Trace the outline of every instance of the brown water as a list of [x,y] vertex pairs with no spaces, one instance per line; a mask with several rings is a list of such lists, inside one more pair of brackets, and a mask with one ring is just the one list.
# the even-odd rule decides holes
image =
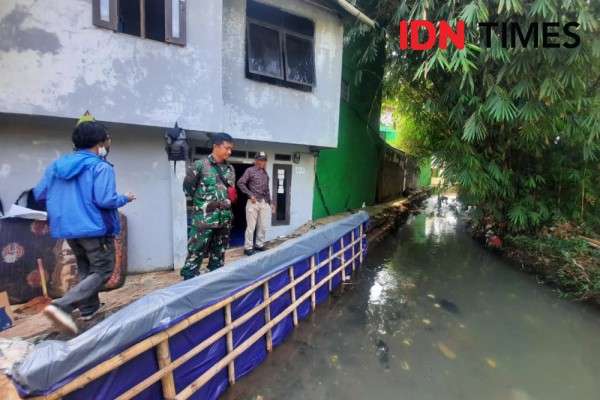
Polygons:
[[434,214],[430,209],[409,219],[408,223],[370,251],[362,271],[355,279],[356,284],[337,294],[329,303],[321,305],[310,319],[301,323],[284,344],[274,350],[263,364],[227,392],[222,398],[229,400],[253,399],[414,400],[600,400],[600,311],[562,299],[553,291],[484,249],[469,237],[456,214],[447,207]]

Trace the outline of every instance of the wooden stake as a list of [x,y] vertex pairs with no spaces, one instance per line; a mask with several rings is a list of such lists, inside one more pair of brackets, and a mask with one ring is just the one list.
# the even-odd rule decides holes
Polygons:
[[[353,258],[353,260],[356,253],[355,232],[354,228],[353,228],[351,233],[351,237],[352,247],[351,246],[352,251],[351,252]],[[352,272],[356,271],[355,270],[355,262],[352,262]]]
[[[268,281],[263,284],[263,301],[266,305],[265,310],[265,324],[269,323],[271,319],[270,310],[270,305],[269,288]],[[272,329],[268,329],[266,336],[266,347],[268,352],[272,352]]]
[[[289,273],[290,283],[292,283],[291,292],[292,304],[295,304],[296,300],[296,295],[295,280],[293,266],[289,268]],[[293,322],[294,326],[297,326],[298,324],[297,308],[294,308],[293,313]]]
[[[328,262],[329,260],[328,267],[328,276],[331,276],[332,270],[333,254],[332,256],[333,249],[331,244],[329,247],[329,255]],[[330,278],[328,283],[329,288],[329,292],[332,292],[333,288],[332,281]]]
[[37,258],[37,266],[41,284],[43,296],[47,298],[48,297],[48,293],[46,279],[45,270],[44,270],[42,258]]
[[[231,329],[232,324],[231,307],[231,302],[225,306],[225,322],[228,329],[227,338],[227,350],[228,354],[233,353],[233,329]],[[233,359],[228,366],[228,372],[230,386],[231,385],[235,384],[235,364]]]
[[[171,364],[171,358],[169,346],[169,340],[167,339],[159,343],[157,347],[156,347],[159,369],[163,369]],[[171,371],[163,376],[161,380],[162,386],[163,396],[165,400],[173,400],[176,395],[176,390],[174,380],[174,376]]]
[[[341,258],[341,262],[343,266],[345,263],[345,250],[344,243],[344,239],[343,235],[340,239],[340,248],[342,249]],[[341,272],[341,276],[342,282],[343,284],[346,280],[346,271],[344,267]]]
[[[313,289],[314,288],[316,279],[315,280],[316,265],[315,256],[313,255],[310,259],[311,280],[311,289]],[[315,310],[316,306],[316,291],[312,291],[311,300],[311,307],[313,311]]]
[[360,239],[359,244],[359,252],[360,256],[359,261],[360,265],[362,265],[363,261],[363,245],[364,235],[363,228],[363,224],[360,224],[359,229],[359,235]]

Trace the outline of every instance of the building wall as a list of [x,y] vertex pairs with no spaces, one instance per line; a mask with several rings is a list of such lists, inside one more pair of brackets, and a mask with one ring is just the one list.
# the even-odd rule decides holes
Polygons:
[[[316,186],[313,207],[313,217],[318,218],[355,208],[361,207],[363,203],[370,205],[376,201],[377,180],[382,151],[381,141],[378,136],[379,116],[381,101],[380,87],[383,74],[383,51],[379,52],[379,57],[370,64],[358,67],[358,59],[368,41],[366,37],[363,41],[354,42],[345,47],[343,61],[343,79],[349,86],[349,101],[340,101],[339,143],[337,148],[322,150],[317,163],[318,184]],[[362,69],[362,79],[357,82],[356,75]]]
[[[120,209],[128,218],[128,260],[131,273],[170,268],[173,264],[172,224],[170,183],[172,168],[166,158],[161,132],[155,128],[116,126],[109,126],[113,140],[109,160],[114,164],[117,180],[117,188],[119,192],[133,191],[139,199]],[[31,188],[37,184],[47,166],[58,157],[72,150],[71,135],[74,123],[70,120],[8,116],[0,116],[0,197],[7,210],[21,192]]]
[[315,53],[316,85],[311,93],[252,80],[245,78],[245,28],[246,0],[223,0],[223,77],[224,129],[235,137],[266,141],[333,147],[337,146],[337,133],[339,117],[339,99],[341,76],[341,64],[343,44],[343,27],[340,19],[336,14],[302,1],[292,0],[262,0],[263,3],[274,5],[288,12],[308,18],[315,22]]
[[76,118],[89,109],[99,120],[160,127],[171,126],[177,121],[187,129],[206,131],[222,131],[221,58],[222,0],[188,1],[187,45],[182,47],[98,28],[92,24],[92,0],[56,0],[50,1],[28,0],[1,0],[0,6],[0,112],[44,115]]

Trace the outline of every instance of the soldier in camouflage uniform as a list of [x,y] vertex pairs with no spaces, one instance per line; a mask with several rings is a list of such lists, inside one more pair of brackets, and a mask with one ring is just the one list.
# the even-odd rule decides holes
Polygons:
[[233,216],[231,208],[231,203],[228,197],[228,187],[235,186],[235,172],[232,166],[226,161],[231,154],[233,143],[231,136],[224,133],[211,135],[213,150],[209,156],[197,161],[189,167],[183,184],[184,192],[193,199],[193,212],[188,233],[188,253],[186,261],[180,275],[185,279],[189,279],[199,275],[199,269],[204,257],[209,256],[208,269],[212,271],[223,266],[225,251],[228,245]]

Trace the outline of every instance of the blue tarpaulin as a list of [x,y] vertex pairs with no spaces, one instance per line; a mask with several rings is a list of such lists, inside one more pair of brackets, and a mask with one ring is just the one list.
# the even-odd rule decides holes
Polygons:
[[[125,307],[82,334],[68,341],[46,341],[41,343],[19,364],[15,365],[11,375],[22,396],[42,395],[50,393],[71,381],[84,372],[146,338],[166,329],[195,313],[240,291],[258,281],[268,278],[269,293],[274,293],[290,283],[288,268],[292,265],[294,278],[301,277],[310,267],[310,257],[315,256],[317,265],[328,258],[330,245],[334,253],[340,251],[342,238],[345,246],[351,243],[352,234],[358,239],[360,228],[368,221],[368,214],[362,211],[343,219],[320,227],[261,254],[239,260],[213,272],[153,292]],[[156,351],[152,348],[82,388],[64,397],[66,399],[113,399],[158,370]],[[171,358],[175,360],[225,326],[225,317],[222,310],[218,310],[169,339]],[[183,389],[228,354],[225,336],[173,371],[177,393]],[[264,336],[234,360],[236,379],[246,375],[263,361],[268,353]],[[236,320],[263,301],[263,287],[259,286],[232,302],[232,319]],[[216,399],[229,386],[226,367],[190,398],[197,399]],[[233,346],[237,347],[265,325],[265,313],[258,313],[233,331]],[[288,315],[272,328],[273,347],[281,344],[293,328],[292,316]],[[286,293],[269,305],[271,320],[292,304],[291,294]],[[162,397],[161,383],[157,382],[143,392],[137,399],[156,399]],[[298,319],[305,319],[311,313],[311,301],[309,297],[297,309]],[[310,277],[296,283],[296,298],[300,297],[311,288]],[[316,292],[316,302],[320,303],[327,299],[329,292],[328,284],[324,284]],[[347,260],[362,247],[366,252],[366,240],[362,240],[343,254]],[[325,264],[316,271],[315,282],[321,282],[328,274],[329,266]],[[358,267],[359,259],[344,268],[349,276],[354,267]],[[337,275],[331,280],[334,288],[341,284],[341,276]],[[333,270],[341,265],[341,259],[335,258],[332,264]]]

